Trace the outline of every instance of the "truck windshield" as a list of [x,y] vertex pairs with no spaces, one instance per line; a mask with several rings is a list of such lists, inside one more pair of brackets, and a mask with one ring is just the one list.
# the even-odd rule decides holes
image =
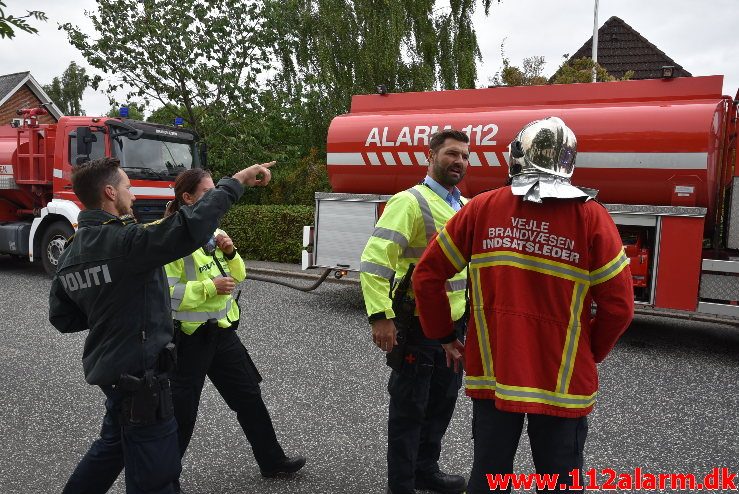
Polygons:
[[130,178],[157,180],[171,180],[182,171],[192,168],[194,157],[194,144],[180,141],[168,141],[144,135],[139,139],[131,140],[127,137],[122,137],[122,149],[117,145],[112,146],[115,154],[121,161],[121,165],[125,170]]

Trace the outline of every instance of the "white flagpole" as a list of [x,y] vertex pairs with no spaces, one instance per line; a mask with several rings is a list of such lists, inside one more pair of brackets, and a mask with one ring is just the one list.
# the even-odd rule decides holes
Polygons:
[[593,33],[592,54],[592,58],[594,65],[592,71],[592,82],[596,82],[596,75],[597,73],[595,64],[597,64],[597,58],[598,36],[598,12],[599,0],[595,0],[594,11],[594,22]]

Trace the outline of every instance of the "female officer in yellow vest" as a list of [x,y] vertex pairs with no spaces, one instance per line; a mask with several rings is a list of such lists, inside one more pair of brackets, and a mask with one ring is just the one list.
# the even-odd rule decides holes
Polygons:
[[[232,241],[225,232],[219,229],[207,244],[190,255],[165,266],[170,288],[178,361],[177,370],[171,381],[175,416],[178,421],[180,452],[184,455],[194,429],[201,392],[206,374],[231,409],[235,411],[239,422],[251,446],[262,475],[267,477],[298,472],[306,462],[302,456],[287,457],[278,442],[269,413],[261,396],[259,385],[261,377],[247,351],[235,332],[241,314],[232,294],[237,284],[245,279],[245,266]],[[202,169],[191,169],[180,174],[175,183],[175,198],[168,206],[166,215],[195,203],[215,185],[210,174]]]

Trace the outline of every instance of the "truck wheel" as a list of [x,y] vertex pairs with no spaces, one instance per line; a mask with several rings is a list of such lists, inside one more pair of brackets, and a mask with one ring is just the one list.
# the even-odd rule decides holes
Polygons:
[[56,271],[60,256],[64,249],[67,239],[73,235],[74,231],[70,225],[64,222],[58,221],[48,226],[45,231],[41,243],[41,252],[39,253],[44,269],[49,276],[53,276]]

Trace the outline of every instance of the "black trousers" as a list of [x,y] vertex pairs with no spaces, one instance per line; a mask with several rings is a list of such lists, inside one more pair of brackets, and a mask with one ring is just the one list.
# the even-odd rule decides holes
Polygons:
[[[506,489],[491,489],[486,475],[509,474],[513,472],[514,457],[517,449],[524,422],[524,416],[528,416],[527,432],[529,436],[533,459],[537,474],[559,474],[559,479],[556,486],[573,484],[569,473],[576,468],[580,470],[580,485],[582,485],[583,452],[588,429],[586,417],[576,418],[567,418],[536,414],[511,413],[498,410],[495,406],[493,400],[473,399],[473,427],[474,449],[473,465],[467,489],[467,494],[478,494],[494,492],[510,492],[510,486]],[[566,487],[545,492],[570,492]]]
[[[388,422],[388,486],[393,494],[415,493],[414,485],[416,475],[427,475],[439,471],[438,461],[440,456],[442,440],[453,414],[462,380],[462,372],[456,373],[446,365],[445,353],[441,345],[422,338],[415,338],[417,344],[407,344],[404,362],[400,372],[392,370],[388,384],[390,398]],[[460,336],[465,326],[460,324]]]
[[120,388],[112,386],[100,386],[106,397],[105,406],[106,410],[99,438],[91,446],[72,474],[64,488],[63,494],[103,494],[108,491],[125,466],[125,482],[127,494],[170,494],[175,492],[175,481],[181,470],[177,444],[176,425],[175,419],[170,417],[152,425],[130,425],[121,420],[121,411],[125,393]]
[[178,361],[177,369],[171,380],[175,416],[178,426],[180,451],[183,456],[189,444],[195,426],[200,398],[206,376],[210,379],[229,407],[236,412],[238,421],[252,448],[256,461],[262,470],[274,468],[286,455],[278,442],[270,416],[262,397],[259,385],[261,378],[251,358],[234,330],[203,326],[190,335],[181,332],[176,336]]

